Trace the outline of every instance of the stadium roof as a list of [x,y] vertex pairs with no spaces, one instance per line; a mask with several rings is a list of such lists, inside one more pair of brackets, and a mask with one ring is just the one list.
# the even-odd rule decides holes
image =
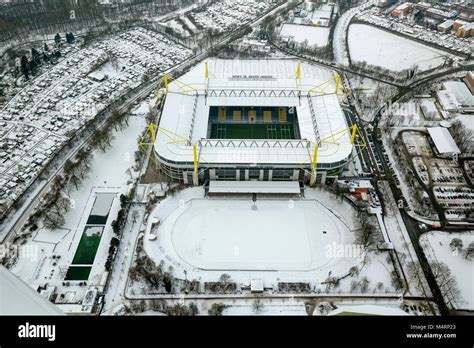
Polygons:
[[[171,163],[193,162],[193,149],[190,144],[202,143],[207,137],[210,106],[284,106],[297,108],[299,130],[302,140],[295,140],[280,142],[276,140],[268,141],[244,141],[241,147],[232,142],[204,141],[209,145],[200,148],[200,163],[217,164],[230,163],[293,164],[310,164],[312,152],[307,145],[317,142],[316,129],[321,139],[331,137],[336,133],[348,127],[337,96],[333,94],[307,97],[310,89],[334,78],[335,73],[328,69],[313,65],[301,63],[301,79],[297,83],[296,76],[298,62],[294,60],[231,60],[209,59],[208,63],[209,79],[205,79],[205,63],[201,63],[186,74],[170,84],[160,122],[160,128],[168,132],[158,131],[155,144],[155,150],[162,160]],[[338,144],[321,144],[318,153],[318,163],[336,163],[347,160],[353,150],[349,140],[349,134],[344,134],[338,138]],[[326,91],[334,93],[336,83],[332,81],[325,84]],[[190,90],[195,92],[182,94]],[[298,98],[298,90],[302,94]]]
[[33,289],[4,267],[0,265],[0,315],[63,315],[64,313]]
[[209,188],[209,193],[264,193],[287,194],[297,194],[302,193],[298,181],[265,181],[264,182],[258,181],[210,181]]
[[459,149],[447,128],[439,127],[432,128],[428,128],[428,131],[439,153],[444,154],[458,154],[462,152]]

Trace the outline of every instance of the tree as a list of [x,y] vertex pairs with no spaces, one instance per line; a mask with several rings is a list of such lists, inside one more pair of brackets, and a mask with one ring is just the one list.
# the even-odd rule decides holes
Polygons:
[[252,304],[252,309],[255,314],[260,314],[263,309],[264,305],[261,299],[259,298],[256,298]]
[[361,293],[366,293],[368,290],[370,281],[369,281],[367,277],[364,276],[359,283]]
[[358,210],[357,217],[359,221],[360,228],[355,231],[355,240],[356,244],[362,245],[366,249],[374,245],[377,241],[377,236],[375,228],[373,224],[369,221],[369,217],[367,212],[362,210]]
[[468,154],[473,152],[473,147],[474,132],[466,127],[460,120],[454,120],[449,130],[455,141],[462,153]]
[[451,249],[451,251],[455,252],[459,252],[461,251],[463,247],[463,243],[461,239],[457,238],[453,238],[450,243],[449,245]]
[[443,296],[449,304],[450,303],[453,307],[457,307],[457,303],[461,298],[461,293],[459,289],[455,278],[452,274],[448,266],[444,263],[435,261],[430,264],[432,271],[438,285]]
[[50,51],[49,50],[49,49],[48,45],[45,41],[43,51],[46,52]]
[[52,230],[62,227],[65,223],[65,220],[63,216],[56,213],[49,212],[44,215],[44,226],[49,229]]
[[72,32],[68,33],[66,33],[66,40],[68,44],[71,44],[75,42],[75,38]]
[[208,314],[211,316],[221,316],[223,312],[224,309],[228,307],[222,303],[213,303],[211,307],[208,311]]
[[220,282],[223,283],[224,287],[225,289],[227,285],[231,279],[231,276],[228,274],[222,274],[219,279]]
[[396,272],[395,270],[391,272],[391,284],[397,292],[398,291],[402,289],[403,289],[403,284],[401,279],[397,271]]
[[193,302],[192,302],[188,305],[189,309],[189,314],[192,316],[194,316],[198,314],[199,312],[197,305]]
[[34,48],[31,49],[32,58],[36,65],[40,65],[41,63],[41,61],[40,57],[41,57],[40,53]]
[[59,33],[58,32],[55,36],[54,40],[55,40],[56,45],[59,45],[61,41],[61,37]]
[[29,80],[29,71],[30,69],[28,60],[25,54],[21,58],[21,71],[25,77],[26,80]]
[[464,250],[463,254],[465,258],[465,259],[470,260],[473,258],[474,254],[474,242],[471,242],[465,250]]
[[350,291],[351,293],[355,291],[359,288],[359,282],[356,280],[352,280],[350,284]]

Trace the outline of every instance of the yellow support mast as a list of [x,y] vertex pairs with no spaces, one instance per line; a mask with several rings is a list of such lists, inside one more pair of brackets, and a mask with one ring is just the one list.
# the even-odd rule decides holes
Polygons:
[[318,143],[315,143],[314,154],[313,153],[312,166],[311,177],[310,182],[310,186],[313,187],[316,185],[317,179],[317,165],[318,151],[319,147]]
[[335,80],[335,94],[337,95],[339,92],[339,87],[341,80],[341,78],[339,74],[337,74]]
[[[353,156],[351,160],[358,156],[367,146],[367,144],[358,126],[355,124],[352,126],[337,132],[330,136],[320,140],[321,144],[341,144],[342,138],[345,134],[350,133],[350,137],[349,141],[354,147],[358,149],[357,153]],[[318,156],[319,144],[315,143],[314,152],[311,161],[311,171],[310,186],[313,187],[316,185],[317,179],[317,172]],[[356,138],[357,134],[359,136],[357,144],[356,142]]]
[[194,186],[198,186],[199,185],[198,170],[198,155],[197,148],[196,144],[193,145],[194,163],[193,182]]
[[165,73],[163,77],[163,82],[165,87],[166,95],[167,95],[169,91],[168,81],[168,77]]
[[301,93],[301,62],[298,62],[298,64],[296,74],[296,81],[298,92],[300,95]]

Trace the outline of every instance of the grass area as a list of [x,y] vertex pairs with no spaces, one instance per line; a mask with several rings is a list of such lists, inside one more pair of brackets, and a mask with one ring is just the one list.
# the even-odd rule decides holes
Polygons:
[[91,272],[92,266],[70,266],[68,270],[66,275],[65,280],[71,280],[75,281],[76,280],[80,281],[81,280],[88,280],[90,272]]
[[287,124],[263,124],[259,123],[257,124],[214,124],[212,127],[211,138],[216,139],[294,139],[296,138],[293,124],[285,123]]
[[[103,227],[86,226],[73,259],[72,264],[92,265],[94,261],[95,256],[100,243]],[[88,233],[88,229],[100,229],[100,232]]]

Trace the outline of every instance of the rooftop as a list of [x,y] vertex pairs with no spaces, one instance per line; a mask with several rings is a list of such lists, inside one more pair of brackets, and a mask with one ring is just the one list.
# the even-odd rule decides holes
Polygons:
[[427,129],[439,153],[444,154],[457,154],[461,153],[458,147],[450,133],[448,129],[443,127],[434,127]]
[[[213,163],[281,163],[302,164],[311,162],[311,144],[317,141],[317,131],[321,140],[327,138],[348,127],[337,97],[334,93],[336,83],[332,81],[324,85],[328,94],[308,97],[308,90],[334,78],[335,73],[330,70],[301,62],[301,81],[295,80],[298,62],[294,60],[230,60],[212,59],[208,61],[209,80],[205,79],[205,64],[201,63],[177,81],[170,83],[160,123],[160,129],[167,131],[158,131],[154,148],[162,160],[193,163],[193,144],[200,146],[200,162]],[[209,113],[210,106],[275,106],[296,107],[301,140],[257,140],[247,140],[238,144],[232,141],[207,140]],[[318,154],[318,163],[333,163],[346,160],[352,151],[348,133],[339,138],[339,144],[321,144]],[[191,89],[192,93],[182,94]]]

